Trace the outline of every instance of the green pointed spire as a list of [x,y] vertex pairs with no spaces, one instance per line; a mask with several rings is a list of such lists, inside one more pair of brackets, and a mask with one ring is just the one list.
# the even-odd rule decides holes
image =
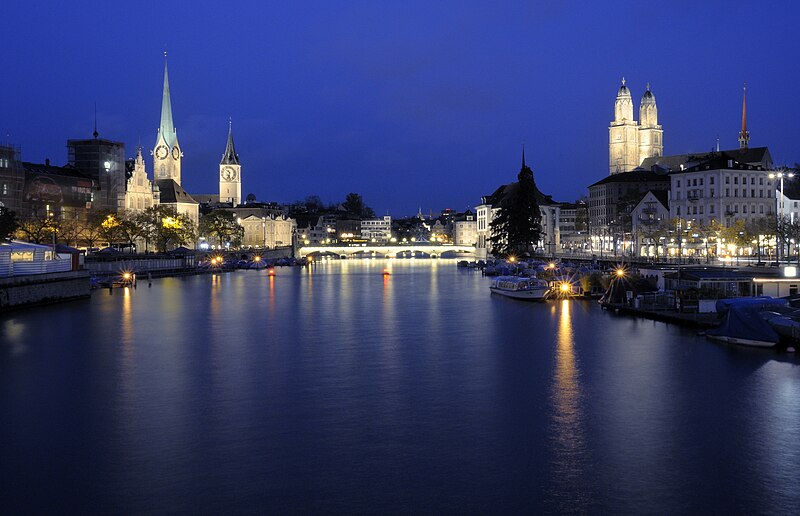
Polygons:
[[235,150],[233,138],[232,133],[232,121],[229,117],[229,132],[225,151],[222,157],[221,164],[229,164],[239,165],[239,159],[238,155]]
[[170,148],[174,146],[176,142],[176,134],[173,122],[170,93],[166,55],[166,51],[164,54],[165,59],[164,64],[164,77],[162,99],[161,118],[159,131]]

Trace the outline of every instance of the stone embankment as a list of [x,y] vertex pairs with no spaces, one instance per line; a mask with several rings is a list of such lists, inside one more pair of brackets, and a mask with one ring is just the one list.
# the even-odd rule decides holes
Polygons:
[[88,271],[76,271],[19,276],[0,278],[0,311],[77,299],[90,297],[90,276]]

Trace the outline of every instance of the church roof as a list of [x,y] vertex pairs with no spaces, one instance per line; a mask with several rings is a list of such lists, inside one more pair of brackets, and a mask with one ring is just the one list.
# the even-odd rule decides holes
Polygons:
[[727,161],[732,160],[737,164],[752,166],[760,166],[765,169],[772,168],[772,159],[767,147],[751,148],[728,150],[718,152],[714,151],[702,153],[696,153],[646,158],[639,168],[649,171],[659,170],[669,172],[680,172],[683,164],[683,171],[702,165],[713,165],[717,168],[727,168]]
[[156,181],[156,184],[160,191],[160,201],[162,204],[183,203],[197,203],[179,184],[172,179],[161,179]]
[[619,173],[608,176],[593,184],[589,188],[602,185],[617,183],[648,182],[648,181],[657,182],[669,182],[669,178],[667,175],[643,170],[636,170],[628,172]]
[[239,165],[239,159],[238,155],[235,150],[233,138],[232,133],[232,124],[229,120],[229,132],[225,151],[222,157],[220,164]]

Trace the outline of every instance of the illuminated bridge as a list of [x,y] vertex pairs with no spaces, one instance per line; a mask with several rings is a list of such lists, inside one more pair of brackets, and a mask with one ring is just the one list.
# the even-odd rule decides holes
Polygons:
[[419,244],[401,244],[385,245],[375,244],[339,245],[302,246],[297,251],[297,257],[311,256],[331,256],[335,255],[341,258],[408,258],[412,257],[423,258],[475,258],[475,247],[462,245],[442,245],[418,243]]

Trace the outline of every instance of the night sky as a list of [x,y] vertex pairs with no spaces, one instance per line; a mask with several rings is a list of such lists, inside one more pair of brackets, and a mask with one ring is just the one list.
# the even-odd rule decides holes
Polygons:
[[751,146],[769,146],[776,164],[800,162],[800,115],[797,23],[800,7],[791,1],[485,2],[454,1],[348,2],[26,2],[13,0],[3,3],[0,126],[3,140],[20,146],[25,161],[66,163],[66,139],[91,137],[95,101],[100,137],[124,142],[131,158],[140,139],[148,155],[155,141],[160,113],[164,47],[168,53],[173,112],[184,157],[181,183],[192,193],[218,193],[218,163],[225,146],[229,115],[243,168],[243,194],[254,193],[258,199],[286,203],[318,194],[324,202],[342,201],[348,192],[359,192],[377,214],[403,215],[476,206],[482,196],[517,177],[522,143],[540,189],[565,202],[585,195],[587,186],[608,174],[608,128],[620,79],[624,74],[637,106],[648,81],[656,97],[666,154],[711,150],[718,137],[723,148],[735,148],[740,124],[742,85],[746,81]]

